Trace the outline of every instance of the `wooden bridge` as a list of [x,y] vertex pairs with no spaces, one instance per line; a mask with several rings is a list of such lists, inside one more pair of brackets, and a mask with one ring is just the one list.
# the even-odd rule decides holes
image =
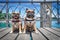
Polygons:
[[37,32],[39,33],[33,33],[35,32],[29,33],[17,33],[19,32],[14,33],[10,33],[10,28],[1,28],[0,31],[0,40],[60,40],[60,29],[56,28],[43,28],[37,29]]

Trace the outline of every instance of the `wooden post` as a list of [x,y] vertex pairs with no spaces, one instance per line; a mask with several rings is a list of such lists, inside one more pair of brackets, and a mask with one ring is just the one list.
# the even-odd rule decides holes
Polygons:
[[9,23],[8,12],[9,12],[8,7],[8,0],[5,1],[7,1],[6,4],[6,19],[7,27],[9,27]]
[[40,18],[41,22],[41,27],[51,27],[51,10],[50,13],[47,17],[47,13],[46,10],[47,6],[46,5],[50,6],[49,7],[50,10],[51,8],[51,3],[41,3],[41,20]]
[[60,17],[59,10],[59,6],[60,4],[59,4],[58,0],[57,1],[57,16],[58,20],[57,18],[57,23],[60,24],[60,18],[59,15]]

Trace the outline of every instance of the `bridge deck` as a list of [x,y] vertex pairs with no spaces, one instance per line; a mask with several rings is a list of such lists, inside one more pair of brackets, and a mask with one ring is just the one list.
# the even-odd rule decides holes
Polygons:
[[43,28],[37,29],[37,32],[39,33],[24,33],[26,34],[22,33],[21,34],[19,33],[10,33],[10,28],[3,28],[1,29],[0,30],[0,40],[58,40],[56,39],[60,40],[60,29],[54,28],[56,29],[50,28]]

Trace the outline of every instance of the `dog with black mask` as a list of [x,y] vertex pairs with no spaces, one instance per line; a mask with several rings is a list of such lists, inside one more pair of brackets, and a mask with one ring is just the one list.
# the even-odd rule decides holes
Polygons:
[[24,22],[24,32],[25,34],[28,30],[28,32],[35,31],[36,33],[36,28],[34,16],[36,16],[34,14],[34,10],[30,10],[26,9],[26,14],[27,12]]

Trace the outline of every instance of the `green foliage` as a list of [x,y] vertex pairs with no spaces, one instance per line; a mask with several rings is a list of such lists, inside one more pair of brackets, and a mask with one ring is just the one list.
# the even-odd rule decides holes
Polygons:
[[5,19],[5,15],[6,14],[2,13],[0,15],[0,20],[3,19]]
[[12,15],[10,14],[8,14],[9,19],[13,18],[12,17]]
[[[5,20],[6,18],[6,13],[0,13],[0,20]],[[8,18],[11,19],[11,14],[8,13]]]

